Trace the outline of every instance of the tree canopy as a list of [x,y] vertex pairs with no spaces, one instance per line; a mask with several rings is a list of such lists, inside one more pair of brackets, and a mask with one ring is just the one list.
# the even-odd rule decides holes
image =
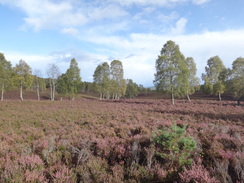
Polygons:
[[97,91],[100,95],[100,99],[108,98],[112,97],[114,99],[118,99],[123,96],[125,95],[126,89],[126,81],[124,78],[124,74],[123,65],[121,61],[117,60],[113,60],[110,65],[106,62],[102,64],[97,66],[94,72],[93,76],[93,80],[96,85],[96,89]]
[[20,90],[20,99],[23,100],[23,88],[30,88],[31,84],[32,86],[33,79],[31,67],[23,60],[20,60],[18,64],[17,63],[14,69],[15,74],[15,78],[14,78],[17,85],[19,86]]
[[12,70],[11,63],[5,59],[5,58],[4,54],[0,53],[0,79],[1,95],[1,100],[3,100],[4,91],[9,89],[12,83],[11,74],[12,76]]
[[215,57],[211,57],[207,62],[207,66],[205,67],[205,71],[206,73],[202,75],[202,77],[205,83],[204,84],[204,90],[209,94],[218,94],[219,98],[220,101],[221,99],[221,94],[224,93],[225,89],[225,85],[224,85],[226,74],[226,69],[222,61],[218,56],[213,56]]
[[238,105],[240,105],[240,101],[243,96],[244,98],[244,58],[240,57],[234,61],[232,65],[231,78],[231,84],[233,96],[237,99]]
[[189,70],[188,70],[184,55],[180,52],[179,46],[172,41],[170,40],[164,45],[157,60],[156,61],[156,72],[155,77],[154,84],[157,89],[171,94],[172,104],[174,104],[174,96],[181,96],[186,95],[187,79],[187,77]]

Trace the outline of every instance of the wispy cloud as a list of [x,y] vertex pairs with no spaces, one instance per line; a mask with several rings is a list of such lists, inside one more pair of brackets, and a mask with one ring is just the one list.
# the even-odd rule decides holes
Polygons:
[[79,30],[75,28],[65,28],[60,31],[62,34],[66,34],[73,35],[74,36],[79,34]]
[[211,0],[192,0],[193,3],[199,5],[209,2]]
[[171,29],[171,33],[174,34],[181,34],[185,32],[186,22],[187,24],[187,19],[182,17],[182,18],[179,19],[176,23],[175,27],[172,27]]
[[[244,29],[239,30],[230,30],[215,32],[205,32],[197,34],[185,35],[176,35],[170,34],[166,35],[154,34],[132,34],[127,38],[116,36],[110,37],[95,35],[87,37],[86,41],[89,41],[91,44],[98,45],[97,49],[97,53],[90,53],[83,50],[66,50],[54,52],[49,55],[44,56],[42,55],[15,53],[2,50],[8,60],[11,60],[14,66],[20,59],[24,59],[33,69],[37,68],[41,68],[49,63],[57,63],[64,73],[68,67],[69,61],[74,57],[78,61],[82,76],[84,81],[92,81],[92,76],[97,65],[106,61],[110,62],[113,59],[118,59],[122,61],[124,66],[125,78],[131,78],[136,82],[148,86],[153,84],[155,69],[155,62],[164,44],[169,40],[175,41],[180,47],[181,52],[187,57],[192,56],[196,61],[199,76],[203,73],[208,59],[213,56],[218,55],[223,61],[226,67],[231,67],[232,62],[237,58],[243,55],[244,39]],[[99,51],[99,44],[101,45]]]
[[151,1],[145,0],[105,0],[108,2],[115,2],[120,4],[124,6],[130,6],[134,4],[139,5],[145,6],[148,5],[166,6],[170,6],[180,3],[187,2],[191,2],[198,5],[203,4],[209,1],[210,0],[149,0]]
[[[108,19],[111,20],[131,16],[143,22],[147,21],[144,17],[154,12],[158,7],[165,6],[170,6],[176,4],[190,1],[195,4],[202,4],[207,2],[207,0],[153,0],[149,1],[145,0],[110,0],[98,1],[98,0],[91,2],[81,1],[77,0],[67,1],[41,0],[0,0],[0,3],[6,5],[18,8],[26,14],[26,16],[23,20],[24,24],[21,29],[27,30],[31,28],[36,31],[39,31],[43,29],[63,29],[67,27],[71,27],[78,28],[81,26],[89,24],[95,21],[100,21]],[[144,6],[143,11],[135,14],[135,15],[124,6],[130,6],[134,4]],[[174,19],[177,14],[173,13],[169,16],[165,16],[161,15],[162,20],[170,19]]]
[[197,65],[198,72],[198,76],[201,76],[201,73],[205,72],[204,69],[206,65],[208,59],[213,56],[218,55],[223,61],[226,67],[231,67],[232,62],[243,54],[244,40],[244,29],[239,30],[231,30],[215,32],[205,32],[197,34],[185,35],[179,35],[169,34],[165,35],[155,34],[131,34],[129,38],[127,39],[120,37],[104,37],[94,36],[98,39],[89,38],[89,41],[95,44],[101,44],[107,47],[110,51],[106,52],[106,55],[110,55],[111,57],[120,59],[123,63],[125,68],[125,76],[128,78],[133,78],[136,82],[148,85],[152,84],[154,78],[153,73],[155,73],[155,61],[161,50],[164,44],[169,40],[173,40],[179,45],[182,52],[186,57],[190,56],[194,58]]

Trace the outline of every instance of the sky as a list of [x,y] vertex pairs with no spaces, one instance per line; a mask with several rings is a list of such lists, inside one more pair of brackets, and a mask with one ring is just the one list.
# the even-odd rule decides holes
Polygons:
[[59,68],[61,73],[65,73],[69,66],[71,59],[75,58],[80,67],[82,80],[92,82],[95,68],[104,62],[109,63],[115,59],[120,60],[123,64],[125,79],[131,79],[138,84],[141,84],[147,87],[153,86],[154,74],[156,72],[155,65],[156,60],[163,46],[169,39],[179,45],[181,51],[185,57],[193,57],[196,63],[199,77],[205,72],[205,67],[209,58],[218,55],[221,59],[227,68],[231,68],[234,60],[239,57],[244,57],[244,0],[0,0],[0,52],[4,54],[6,59],[10,61],[14,67],[18,63],[20,59],[25,60],[31,67],[33,71],[38,70],[42,71],[42,77],[46,77],[46,71],[49,64],[56,64]]

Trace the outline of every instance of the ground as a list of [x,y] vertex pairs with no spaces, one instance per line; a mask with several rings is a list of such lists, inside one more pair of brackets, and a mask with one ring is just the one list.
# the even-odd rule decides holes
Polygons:
[[[244,106],[236,106],[234,101],[225,101],[193,99],[191,103],[186,100],[177,100],[174,107],[169,99],[143,99],[103,100],[103,101],[83,96],[74,101],[64,100],[51,101],[45,100],[37,101],[30,98],[23,102],[16,100],[5,100],[0,103],[0,182],[144,182],[188,182],[187,178],[194,182],[244,182],[244,177],[244,120]],[[159,129],[166,129],[174,124],[180,127],[187,124],[187,134],[194,138],[197,143],[196,149],[191,153],[192,165],[178,166],[172,167],[166,158],[159,157],[157,153],[160,149],[153,144],[153,134],[157,133]]]

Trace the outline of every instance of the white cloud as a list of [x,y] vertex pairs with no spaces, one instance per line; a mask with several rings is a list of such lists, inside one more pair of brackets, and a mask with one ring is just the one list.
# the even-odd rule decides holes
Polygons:
[[171,33],[174,34],[180,34],[184,33],[186,24],[187,23],[187,19],[185,18],[180,18],[176,23],[175,27],[171,28]]
[[11,61],[12,66],[14,67],[19,61],[21,59],[25,61],[29,64],[32,69],[32,71],[37,70],[35,69],[41,70],[42,73],[45,78],[45,69],[48,64],[53,63],[57,60],[56,59],[54,56],[46,55],[28,54],[24,53],[14,52],[6,51],[4,50],[3,52],[7,60]]
[[94,71],[98,64],[103,63],[101,62],[107,61],[107,56],[102,55],[98,54],[86,53],[82,51],[72,50],[68,50],[56,52],[49,55],[29,54],[16,52],[12,52],[4,50],[1,50],[0,52],[4,53],[6,59],[10,61],[11,61],[13,67],[18,63],[20,59],[25,60],[27,64],[29,64],[32,69],[33,73],[37,69],[41,71],[42,75],[42,77],[48,77],[46,76],[46,72],[47,66],[51,63],[55,63],[59,68],[61,73],[65,73],[69,66],[71,58],[75,58],[78,63],[81,70],[81,75],[84,81],[88,81],[92,82],[92,76]]
[[77,35],[79,34],[79,30],[75,28],[65,28],[60,31],[62,34],[76,35]]
[[15,2],[15,4],[10,4],[11,6],[15,6],[19,8],[24,12],[26,13],[27,17],[24,18],[25,24],[22,28],[27,29],[30,27],[34,29],[35,31],[39,31],[41,29],[55,28],[59,26],[77,26],[85,24],[88,21],[84,14],[80,11],[76,11],[73,6],[70,2],[66,2],[54,3],[48,0],[34,0],[36,1],[30,0],[20,0]]
[[178,18],[179,16],[177,12],[174,11],[172,12],[168,15],[162,14],[162,13],[157,16],[158,20],[163,23],[168,23]]
[[[130,14],[128,10],[124,6],[136,5],[140,5],[144,6],[142,14],[138,14],[133,17],[138,18],[143,22],[147,21],[140,17],[153,12],[159,7],[177,5],[175,4],[186,2],[191,2],[198,5],[202,4],[207,2],[208,0],[145,0],[107,0],[101,1],[97,0],[92,2],[89,2],[77,0],[61,1],[51,0],[0,0],[0,3],[9,6],[18,8],[23,11],[27,16],[23,18],[24,24],[22,27],[23,30],[28,30],[30,27],[36,31],[40,31],[42,29],[62,29],[68,27],[73,27],[77,28],[84,25],[95,21],[107,19],[113,19],[122,17],[126,16]],[[161,17],[163,20],[175,18],[175,14],[173,14],[169,17]]]
[[131,34],[129,38],[127,39],[120,37],[109,37],[89,36],[86,40],[96,44],[100,44],[108,48],[106,55],[119,59],[124,63],[125,77],[132,79],[136,82],[148,86],[152,85],[152,81],[154,80],[155,66],[155,62],[163,46],[168,40],[172,40],[179,45],[181,51],[186,57],[190,56],[194,58],[197,65],[198,73],[199,78],[204,71],[208,59],[213,56],[218,55],[223,61],[226,67],[230,68],[233,61],[240,56],[244,57],[243,53],[244,41],[244,29],[239,30],[229,30],[217,32],[205,32],[197,34],[187,35],[176,35],[170,34],[166,35],[152,34]]
[[26,30],[32,27],[35,31],[39,31],[42,29],[64,28],[69,26],[74,27],[78,27],[93,21],[107,19],[112,19],[128,15],[126,11],[115,4],[110,4],[102,3],[98,4],[88,3],[81,1],[76,0],[70,1],[63,1],[41,0],[10,0],[8,1],[4,0],[0,0],[0,3],[4,4],[9,6],[16,7],[23,11],[27,15],[23,19],[25,23],[22,27],[22,30]]
[[189,35],[180,35],[140,34],[131,34],[128,38],[116,36],[112,36],[108,37],[104,36],[100,36],[95,34],[91,35],[84,35],[85,40],[99,47],[96,49],[98,54],[81,51],[76,51],[68,50],[49,55],[33,55],[22,53],[14,53],[3,50],[2,51],[5,55],[6,59],[11,61],[14,66],[20,59],[24,59],[33,69],[42,68],[44,74],[46,65],[54,62],[58,63],[64,73],[68,67],[69,62],[73,56],[77,60],[81,69],[81,75],[84,81],[92,81],[92,76],[97,65],[106,61],[110,62],[113,59],[118,59],[123,62],[125,74],[125,78],[133,79],[136,82],[148,86],[154,85],[153,84],[155,69],[155,62],[164,44],[169,40],[175,41],[179,46],[181,51],[186,57],[191,56],[194,58],[197,65],[198,72],[198,76],[205,72],[204,68],[205,68],[208,59],[213,56],[218,55],[223,61],[226,67],[231,68],[233,61],[240,56],[244,57],[243,53],[244,43],[244,29],[238,30],[230,30],[215,32],[211,32],[207,31],[202,33]]
[[130,6],[134,4],[139,5],[145,6],[149,5],[166,6],[171,6],[178,3],[189,2],[187,1],[194,2],[192,3],[199,5],[207,2],[210,0],[149,0],[151,1],[147,0],[107,0],[107,2],[114,2],[118,3],[123,6]]
[[91,20],[95,20],[108,19],[106,18],[110,19],[113,19],[119,17],[125,16],[129,14],[124,10],[118,6],[114,4],[110,4],[104,7],[93,7],[88,14],[88,16]]
[[192,0],[193,3],[199,5],[203,4],[208,2],[210,0]]

